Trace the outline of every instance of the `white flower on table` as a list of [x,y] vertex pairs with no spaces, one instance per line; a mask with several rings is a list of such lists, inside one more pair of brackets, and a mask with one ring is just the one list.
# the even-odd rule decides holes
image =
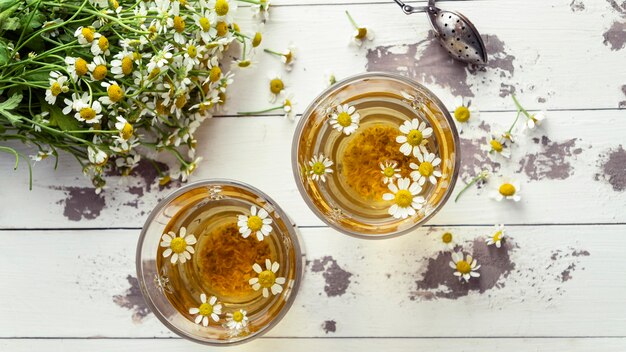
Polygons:
[[226,313],[227,319],[226,317],[227,322],[226,324],[229,329],[234,330],[241,330],[247,326],[248,322],[247,311],[240,309],[233,312]]
[[418,161],[421,163],[418,165],[414,163],[410,163],[410,168],[414,170],[410,175],[413,180],[417,182],[421,186],[423,186],[426,180],[429,180],[431,184],[436,185],[437,183],[437,178],[440,178],[442,175],[441,169],[437,167],[441,164],[441,159],[433,153],[428,153],[424,148],[423,150],[424,154],[420,153],[417,156]]
[[193,246],[197,241],[193,234],[187,234],[187,230],[185,227],[181,227],[179,231],[178,237],[175,232],[171,231],[162,235],[161,239],[160,246],[166,248],[162,254],[164,258],[171,257],[171,263],[174,264],[178,262],[184,263],[191,258],[191,254],[195,253]]
[[412,155],[416,157],[420,152],[420,146],[427,144],[427,140],[432,134],[434,130],[430,127],[426,127],[426,123],[417,119],[412,119],[414,120],[404,122],[399,128],[402,135],[396,137],[396,142],[401,143],[400,152],[407,156]]
[[509,178],[501,178],[500,182],[495,182],[496,188],[490,192],[490,197],[498,201],[502,201],[503,199],[512,200],[516,202],[521,201],[520,190],[521,185],[519,181]]
[[459,97],[455,102],[455,109],[453,114],[456,121],[458,122],[457,125],[459,132],[462,131],[464,125],[468,123],[471,118],[475,118],[479,117],[479,109],[469,101],[466,105],[462,97]]
[[282,79],[281,75],[276,73],[272,73],[268,76],[269,82],[269,88],[270,92],[269,101],[273,104],[279,96],[284,93],[284,90],[286,86],[284,81]]
[[478,277],[481,275],[477,270],[481,267],[477,263],[476,259],[472,258],[472,256],[468,254],[464,261],[463,257],[464,257],[462,252],[453,252],[451,255],[452,261],[449,262],[450,267],[455,270],[454,275],[459,277],[459,280],[463,279],[467,282],[473,277]]
[[250,207],[251,216],[241,215],[238,216],[238,223],[239,231],[244,239],[250,236],[250,234],[254,233],[258,241],[262,241],[265,237],[269,236],[272,229],[272,219],[270,218],[268,213],[265,209],[261,208],[257,211],[257,209],[254,205]]
[[322,154],[320,154],[313,157],[309,162],[310,169],[309,173],[311,177],[314,181],[319,180],[325,183],[326,179],[326,174],[333,173],[333,170],[330,168],[333,164],[333,162]]
[[393,162],[387,161],[387,162],[379,164],[381,171],[383,175],[383,180],[384,184],[392,183],[397,179],[401,178],[400,171],[401,173],[401,169],[396,167],[398,166],[397,162]]
[[196,315],[195,322],[197,324],[201,324],[205,327],[209,325],[209,317],[215,322],[219,322],[219,315],[221,314],[222,304],[218,302],[216,297],[212,295],[208,301],[205,293],[200,294],[201,304],[199,307],[189,308],[189,314]]
[[338,131],[344,133],[345,135],[349,135],[358,129],[359,125],[360,118],[360,114],[356,111],[355,107],[347,104],[338,105],[335,112],[331,116],[329,122],[332,127]]
[[499,224],[494,226],[494,231],[492,235],[488,238],[486,240],[486,244],[489,245],[494,245],[498,248],[502,247],[501,246],[502,239],[504,238],[505,234],[505,228],[503,224]]
[[392,193],[387,193],[383,194],[383,199],[387,201],[393,201],[394,203],[387,212],[395,218],[400,218],[405,219],[415,214],[417,210],[421,209],[425,202],[424,197],[417,195],[423,190],[417,183],[413,182],[413,184],[409,178],[402,178],[397,181],[398,185],[391,183],[387,186]]
[[264,270],[259,264],[255,263],[252,267],[254,271],[258,274],[258,277],[250,278],[249,283],[255,291],[262,289],[263,297],[268,298],[270,292],[274,295],[281,293],[284,288],[280,285],[284,285],[286,281],[284,277],[277,277],[276,275],[280,267],[279,263],[275,262],[272,263],[268,258],[265,262],[266,269]]
[[353,43],[360,47],[361,47],[365,40],[370,40],[370,41],[374,39],[374,33],[372,29],[365,26],[359,26],[347,10],[345,12],[350,22],[354,28],[354,32],[352,34],[351,38]]
[[525,125],[527,128],[531,130],[540,125],[545,120],[547,116],[546,111],[541,111],[537,113],[530,115],[531,116],[527,118],[527,121]]
[[[508,147],[507,142],[508,138],[505,138],[504,134],[500,136],[492,136],[491,140],[489,141],[489,145],[482,149],[486,150],[490,153],[495,153],[500,155],[508,159],[512,156],[510,150]],[[511,138],[512,140],[512,135]]]

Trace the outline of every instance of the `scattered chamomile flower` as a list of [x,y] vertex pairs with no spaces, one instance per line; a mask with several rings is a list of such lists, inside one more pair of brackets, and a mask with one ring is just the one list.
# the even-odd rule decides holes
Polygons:
[[451,249],[454,245],[454,241],[453,234],[450,232],[446,232],[442,234],[441,239],[441,240],[444,244],[446,246]]
[[424,197],[418,195],[423,190],[417,183],[413,182],[413,184],[409,178],[402,178],[397,181],[398,185],[391,183],[387,186],[392,193],[387,193],[383,194],[383,199],[387,201],[393,201],[394,203],[387,212],[395,218],[400,218],[405,219],[411,216],[415,215],[416,211],[422,208],[425,202]]
[[212,296],[207,300],[206,294],[202,293],[200,296],[201,304],[199,307],[189,308],[189,314],[196,315],[195,322],[197,324],[201,324],[206,327],[209,325],[209,317],[215,322],[219,322],[219,315],[221,314],[222,304],[217,301],[217,297]]
[[95,147],[89,146],[88,149],[88,158],[91,164],[95,165],[96,166],[100,166],[104,165],[107,161],[108,159],[108,155],[103,151]]
[[65,57],[65,63],[67,66],[67,70],[73,82],[76,82],[80,78],[84,77],[88,72],[89,74],[88,62],[84,59],[80,57]]
[[91,73],[91,77],[93,80],[100,81],[106,78],[108,71],[107,64],[105,60],[102,56],[95,56],[92,62],[87,65],[88,68]]
[[68,82],[68,78],[57,71],[51,71],[49,75],[49,79],[50,87],[46,91],[45,96],[45,100],[51,105],[55,104],[58,95],[62,93],[67,93],[69,90]]
[[270,291],[274,296],[284,291],[282,286],[286,281],[284,277],[275,277],[280,267],[278,262],[272,262],[266,258],[265,263],[266,268],[264,271],[259,264],[255,263],[252,267],[254,271],[258,274],[258,277],[250,278],[249,283],[255,291],[257,291],[262,288],[263,297],[268,298]]
[[125,140],[129,140],[133,135],[134,130],[132,124],[131,124],[125,119],[121,116],[117,116],[117,121],[115,124],[116,129],[118,130],[121,138]]
[[464,279],[467,283],[471,277],[479,277],[480,273],[476,271],[481,267],[477,263],[476,259],[472,258],[472,256],[468,254],[464,261],[462,252],[453,252],[451,255],[452,261],[449,262],[450,267],[455,270],[454,275],[459,277],[459,280]]
[[291,44],[290,44],[287,49],[283,50],[282,52],[278,52],[273,50],[268,49],[264,49],[264,52],[268,53],[272,55],[279,56],[287,71],[291,71],[292,68],[295,61],[295,48],[296,47]]
[[437,178],[440,178],[442,175],[441,171],[438,167],[441,163],[441,159],[433,153],[428,153],[423,147],[422,153],[417,153],[417,158],[419,162],[419,165],[412,163],[409,165],[411,169],[416,170],[411,172],[410,177],[415,181],[422,187],[427,179],[431,184],[436,185],[437,183]]
[[346,135],[350,135],[358,129],[360,120],[360,114],[357,112],[355,107],[347,104],[337,105],[335,112],[331,116],[329,122],[332,127],[338,131],[343,133]]
[[293,106],[296,104],[292,97],[292,95],[290,95],[290,96],[284,99],[282,104],[282,108],[284,112],[284,117],[289,120],[292,121],[294,120],[296,115]]
[[496,188],[490,193],[490,197],[498,201],[505,199],[512,200],[516,202],[520,201],[521,198],[519,193],[521,185],[519,181],[507,178],[501,178],[500,182],[496,182]]
[[251,8],[253,15],[253,17],[258,17],[256,16],[262,17],[264,21],[270,20],[269,19],[269,14],[270,0],[259,0],[259,4],[252,4]]
[[234,330],[240,330],[246,327],[248,322],[247,311],[240,309],[233,312],[226,313],[227,318],[227,322],[226,324],[229,329]]
[[50,150],[39,150],[36,155],[30,155],[31,160],[32,160],[35,162],[40,161],[45,159],[51,155],[53,155],[53,152]]
[[74,37],[76,37],[79,44],[85,46],[89,46],[94,41],[95,37],[95,32],[94,28],[90,27],[86,27],[80,26],[75,30]]
[[419,148],[427,143],[427,139],[432,135],[433,131],[432,127],[426,127],[426,123],[417,119],[412,119],[414,120],[404,122],[399,128],[402,135],[396,137],[396,142],[401,143],[400,152],[406,156],[412,155],[416,157],[421,152]]
[[109,41],[107,37],[98,33],[94,34],[94,39],[91,43],[91,53],[95,56],[103,55],[104,56],[110,55],[109,45],[110,47]]
[[478,182],[486,180],[490,176],[490,172],[487,169],[483,170],[470,180],[466,185],[466,186],[461,189],[453,201],[457,202],[465,191]]
[[459,97],[455,102],[455,109],[453,114],[458,126],[459,131],[462,131],[463,126],[469,122],[470,118],[476,119],[479,115],[479,111],[475,105],[472,105],[472,102],[470,100],[466,105],[464,102],[462,97]]
[[284,90],[286,86],[280,75],[281,74],[273,73],[268,76],[269,78],[269,84],[270,96],[269,100],[272,104],[276,101],[277,97],[283,94]]
[[353,43],[360,47],[366,39],[370,41],[374,39],[374,34],[371,29],[364,26],[362,27],[358,25],[347,10],[345,12],[349,20],[355,29],[351,37]]
[[333,72],[328,72],[324,74],[324,80],[326,83],[326,87],[329,87],[333,85],[338,82],[337,81],[336,77]]
[[531,130],[540,125],[545,120],[547,115],[545,111],[540,111],[540,112],[533,114],[528,118],[525,126],[530,130]]
[[250,236],[250,234],[254,233],[258,241],[263,241],[264,237],[268,237],[272,230],[272,219],[270,218],[268,213],[264,208],[260,208],[257,213],[257,209],[254,205],[250,207],[251,216],[239,215],[238,218],[238,223],[239,231],[244,239]]
[[309,162],[309,173],[313,181],[321,180],[322,182],[326,182],[326,174],[333,173],[333,170],[330,168],[334,163],[327,157],[320,153],[319,155],[315,155]]
[[110,105],[114,104],[118,102],[124,98],[124,92],[123,88],[118,85],[116,81],[111,81],[107,82],[102,82],[101,85],[102,87],[106,88],[107,95],[103,96],[98,99],[102,104],[106,105]]
[[506,158],[511,158],[511,152],[507,144],[506,139],[502,136],[492,136],[491,140],[489,141],[489,145],[484,148],[486,150],[490,153],[495,153],[500,155]]
[[171,263],[176,264],[177,262],[184,263],[191,258],[191,254],[195,253],[193,246],[196,242],[196,237],[192,234],[187,234],[187,230],[184,226],[179,229],[179,235],[177,236],[175,232],[171,231],[162,235],[161,239],[160,246],[166,248],[162,254],[164,258],[171,257]]
[[503,239],[505,235],[505,228],[503,224],[499,224],[501,225],[495,225],[493,234],[488,238],[486,240],[486,244],[489,245],[494,245],[494,243],[497,248],[501,247],[502,238]]
[[253,48],[257,48],[262,42],[263,38],[263,33],[264,25],[265,24],[261,23],[256,26],[255,31],[250,34],[251,40],[251,44]]
[[381,171],[382,176],[383,174],[383,180],[384,184],[393,183],[397,179],[401,178],[400,171],[401,173],[401,169],[397,167],[398,163],[396,162],[387,161],[387,162],[379,164]]

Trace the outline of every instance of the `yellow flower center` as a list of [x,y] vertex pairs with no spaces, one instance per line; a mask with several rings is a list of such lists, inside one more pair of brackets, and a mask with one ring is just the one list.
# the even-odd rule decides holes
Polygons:
[[420,145],[423,139],[423,135],[422,132],[416,129],[413,129],[408,133],[407,138],[407,143],[411,145],[412,146],[416,146]]
[[342,112],[337,116],[337,123],[342,126],[345,127],[346,127],[350,126],[352,122],[352,118],[351,117],[346,111]]
[[419,165],[419,166],[418,170],[421,175],[427,177],[431,176],[434,170],[434,168],[431,162],[425,161]]
[[467,274],[471,272],[471,265],[467,261],[463,260],[456,262],[456,270],[462,274]]
[[229,5],[227,0],[217,0],[214,8],[218,16],[224,16],[228,13],[229,9]]
[[251,62],[250,60],[243,60],[238,62],[238,66],[244,68],[250,66]]
[[116,102],[120,101],[123,97],[124,92],[123,91],[120,86],[116,84],[112,84],[107,88],[107,92],[108,96],[111,101]]
[[117,10],[119,6],[119,2],[116,0],[111,0],[110,3],[111,3],[111,7],[115,10]]
[[233,321],[238,322],[238,323],[243,321],[244,317],[244,315],[241,311],[238,311],[234,312],[232,317]]
[[238,24],[233,22],[232,25],[233,30],[236,32],[240,32],[240,28]]
[[389,177],[393,177],[395,174],[395,169],[393,167],[389,166],[385,168],[383,172],[384,176]]
[[285,57],[285,64],[290,64],[293,59],[293,54],[291,50],[290,50],[285,54],[282,55]]
[[88,66],[87,61],[81,58],[77,58],[75,62],[75,69],[76,73],[78,76],[82,76],[86,74],[88,71]]
[[357,29],[357,33],[355,36],[356,39],[362,39],[366,38],[367,34],[367,28],[363,27],[361,27]]
[[164,186],[170,183],[171,181],[171,177],[168,175],[166,175],[159,179],[159,184],[160,186]]
[[90,107],[83,107],[79,112],[81,118],[87,121],[94,119],[96,116],[96,114],[95,110]]
[[125,75],[129,75],[132,73],[133,69],[133,60],[131,56],[127,56],[123,58],[122,57],[121,63],[122,73]]
[[270,270],[265,270],[260,273],[258,277],[260,285],[265,288],[269,288],[275,283],[276,279],[275,273]]
[[209,78],[211,82],[217,82],[221,77],[222,72],[219,66],[213,66],[210,71],[209,74]]
[[501,240],[502,232],[501,230],[500,230],[496,232],[492,237],[493,242],[497,242]]
[[216,28],[218,36],[224,36],[226,35],[228,31],[228,27],[227,23],[221,21],[216,24]]
[[226,93],[222,92],[219,92],[218,94],[219,102],[217,103],[222,104],[226,103],[227,97]]
[[493,138],[490,142],[490,143],[492,150],[493,150],[497,152],[502,152],[503,148],[503,144],[498,141],[494,139]]
[[191,44],[190,44],[187,49],[187,53],[191,58],[195,58],[197,55],[197,47],[195,45]]
[[101,64],[96,66],[93,72],[93,78],[96,80],[103,80],[106,76],[108,72],[107,68],[106,66]]
[[53,82],[53,83],[50,88],[50,90],[53,96],[58,96],[62,91],[62,89],[58,82]]
[[121,131],[121,135],[123,139],[128,140],[132,136],[134,131],[133,127],[130,123],[126,122],[123,127]]
[[515,194],[516,190],[515,186],[509,183],[503,183],[499,188],[499,193],[504,196],[507,197],[512,196]]
[[82,36],[90,43],[94,40],[94,32],[92,29],[85,27],[83,27],[81,31]]
[[182,17],[178,16],[175,16],[173,19],[173,28],[174,28],[176,32],[181,33],[184,31],[185,27],[185,23]]
[[178,109],[182,109],[185,105],[187,103],[187,99],[185,95],[183,94],[177,97],[175,101],[175,104]]
[[199,20],[200,28],[201,26],[202,30],[206,32],[209,31],[210,27],[210,23],[209,19],[205,17],[201,17]]
[[160,73],[161,72],[159,68],[157,67],[156,67],[149,73],[148,78],[149,79],[153,79],[157,77]]
[[279,78],[275,78],[270,81],[270,91],[274,94],[278,94],[284,89],[284,85],[283,81]]
[[180,254],[184,252],[186,250],[187,244],[186,240],[184,238],[180,237],[175,237],[171,242],[170,247],[174,253]]
[[442,235],[442,242],[446,243],[451,243],[452,241],[453,236],[452,235],[450,232],[447,232]]
[[254,47],[258,47],[260,44],[262,40],[262,33],[258,32],[256,32],[252,40],[252,46]]
[[457,121],[462,122],[466,122],[469,120],[470,116],[470,112],[468,108],[464,106],[459,106],[454,112],[454,116]]
[[98,46],[103,52],[107,51],[109,47],[109,43],[108,39],[104,36],[100,36],[98,40]]
[[202,303],[199,308],[199,314],[203,316],[210,316],[213,312],[213,306],[208,303]]
[[312,165],[312,170],[314,174],[318,175],[322,175],[324,174],[326,170],[326,166],[320,161],[317,162]]
[[257,231],[261,230],[261,229],[263,225],[263,221],[259,216],[253,215],[255,216],[250,216],[248,219],[247,224],[250,230],[254,232]]
[[395,201],[396,203],[399,207],[404,208],[408,207],[412,204],[413,200],[413,195],[407,190],[399,190],[395,195]]
[[283,105],[283,109],[287,107],[290,108],[292,107],[292,104],[290,100],[289,99],[285,99]]

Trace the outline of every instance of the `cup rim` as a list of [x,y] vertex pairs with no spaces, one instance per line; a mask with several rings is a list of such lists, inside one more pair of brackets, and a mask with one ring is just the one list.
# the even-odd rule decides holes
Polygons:
[[[422,226],[436,214],[438,213],[451,196],[458,177],[461,159],[460,138],[454,120],[441,100],[429,89],[424,85],[408,77],[393,73],[378,71],[364,72],[350,76],[332,85],[324,90],[314,98],[304,111],[296,127],[292,141],[292,172],[298,189],[301,196],[311,211],[323,222],[327,225],[343,234],[362,239],[371,239],[375,240],[393,238],[406,234]],[[410,85],[418,87],[430,95],[431,100],[439,107],[450,127],[455,147],[454,170],[448,187],[446,192],[432,212],[411,226],[405,229],[384,234],[363,234],[350,231],[328,220],[324,214],[313,204],[300,179],[298,160],[299,141],[305,124],[308,120],[313,110],[321,100],[333,92],[355,81],[370,78],[378,78],[398,80]]]
[[[299,291],[300,285],[303,278],[305,254],[302,249],[302,240],[296,224],[271,197],[255,187],[243,182],[224,178],[213,178],[193,182],[183,186],[171,192],[156,205],[148,216],[143,226],[138,240],[135,259],[138,283],[144,300],[152,313],[171,331],[184,339],[204,345],[215,346],[232,346],[246,343],[254,340],[264,335],[275,327],[284,317],[291,308]],[[152,300],[146,288],[146,278],[143,273],[141,252],[144,245],[147,227],[154,219],[159,211],[177,197],[190,190],[209,185],[223,185],[236,186],[250,191],[260,197],[273,206],[274,210],[285,223],[289,235],[292,239],[292,245],[295,255],[295,276],[291,294],[285,301],[284,305],[273,320],[268,324],[261,331],[238,340],[202,340],[170,323],[166,317],[161,314]]]

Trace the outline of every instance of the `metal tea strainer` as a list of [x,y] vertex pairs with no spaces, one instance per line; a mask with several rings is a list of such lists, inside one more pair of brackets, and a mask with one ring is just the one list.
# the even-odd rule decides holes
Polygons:
[[453,57],[458,60],[469,63],[478,64],[486,64],[487,60],[487,52],[483,41],[479,33],[472,23],[463,15],[457,12],[439,9],[435,5],[435,0],[429,0],[427,6],[414,7],[406,4],[399,0],[393,0],[400,5],[404,13],[409,14],[427,12],[432,26],[441,44],[449,53]]

